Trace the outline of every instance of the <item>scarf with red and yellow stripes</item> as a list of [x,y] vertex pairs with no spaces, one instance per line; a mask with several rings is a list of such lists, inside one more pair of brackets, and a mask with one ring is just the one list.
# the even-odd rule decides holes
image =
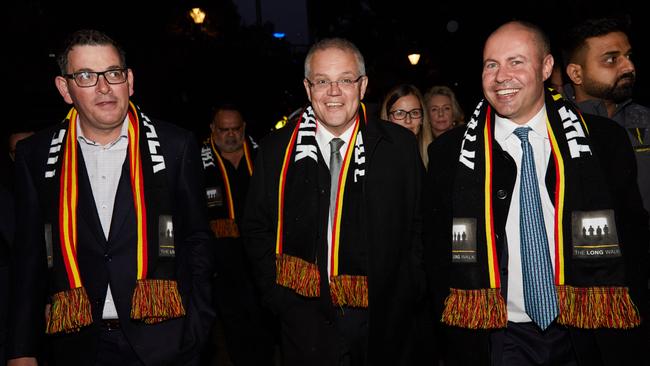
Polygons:
[[[620,252],[616,255],[585,258],[585,248],[607,247],[619,249],[617,241],[610,245],[583,245],[578,242],[589,235],[584,232],[584,220],[576,223],[576,217],[591,217],[583,213],[595,212],[602,216],[615,210],[597,158],[591,151],[588,127],[579,111],[555,91],[547,90],[545,97],[548,134],[552,151],[549,169],[554,171],[554,206],[555,278],[559,309],[558,324],[584,329],[605,328],[630,328],[640,324],[638,312],[630,297],[625,283],[623,263]],[[493,203],[493,153],[497,151],[493,135],[495,111],[483,100],[475,110],[466,130],[459,157],[453,195],[453,217],[451,281],[450,293],[445,301],[442,321],[448,325],[474,329],[506,328],[507,320],[506,304],[501,294],[501,285]],[[520,243],[507,243],[514,246]]]
[[[324,212],[329,210],[329,194],[323,196],[320,192],[324,192],[319,186],[319,181],[330,183],[330,176],[319,153],[315,136],[317,127],[316,117],[311,106],[306,108],[294,129],[286,149],[279,181],[278,200],[278,216],[276,242],[276,282],[306,297],[320,297],[320,275],[316,261],[318,249],[322,240],[318,234]],[[346,152],[341,151],[343,159],[338,181],[337,197],[332,220],[330,258],[328,265],[330,275],[329,282],[330,294],[333,304],[340,306],[368,307],[367,263],[368,249],[363,232],[363,218],[361,214],[363,205],[362,192],[366,166],[363,138],[366,122],[365,107],[361,104]]]
[[[233,198],[231,178],[228,174],[224,161],[211,136],[204,143],[202,149],[202,157],[205,174],[206,193],[208,204],[208,216],[210,220],[210,227],[216,238],[240,238],[240,232],[236,220],[235,202]],[[246,136],[244,136],[243,147],[243,156],[240,164],[244,164],[250,177],[253,173],[253,164],[252,149]],[[239,189],[245,189],[248,187],[242,187]]]
[[[176,282],[173,278],[174,246],[158,244],[159,214],[171,213],[164,160],[153,123],[130,102],[128,112],[128,140],[127,161],[136,219],[137,238],[135,263],[137,276],[132,302],[131,317],[149,324],[184,315],[184,310]],[[52,252],[51,267],[58,292],[54,293],[46,330],[48,334],[76,331],[92,323],[91,307],[84,286],[77,254],[80,244],[77,237],[79,221],[78,212],[79,190],[80,168],[84,163],[78,145],[77,127],[78,113],[73,107],[68,114],[59,132],[54,135],[45,176],[51,183],[54,194],[58,196],[58,200],[52,200],[49,218],[52,223]],[[156,197],[147,195],[148,187],[155,187]]]

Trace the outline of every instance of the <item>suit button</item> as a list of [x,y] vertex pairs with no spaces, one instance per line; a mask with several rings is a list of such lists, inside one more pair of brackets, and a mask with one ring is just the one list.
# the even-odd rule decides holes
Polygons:
[[498,199],[502,200],[506,198],[508,194],[507,195],[507,191],[502,189],[499,189],[496,194]]
[[105,261],[107,262],[111,262],[112,258],[109,254],[105,253],[104,256]]

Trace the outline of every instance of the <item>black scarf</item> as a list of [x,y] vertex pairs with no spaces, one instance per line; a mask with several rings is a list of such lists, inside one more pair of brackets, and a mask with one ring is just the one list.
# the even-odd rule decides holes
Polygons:
[[[137,278],[133,279],[136,284],[132,302],[131,318],[153,323],[185,315],[174,277],[174,262],[175,252],[170,197],[164,159],[155,127],[152,122],[131,103],[128,112],[129,119],[128,148],[125,164],[130,176],[130,182],[136,219],[138,256],[132,265],[137,266]],[[49,201],[45,202],[47,218],[46,222],[48,265],[52,270],[54,292],[47,328],[47,333],[72,332],[92,323],[92,313],[77,260],[77,246],[85,244],[77,241],[79,188],[85,185],[79,180],[88,180],[82,153],[77,141],[77,112],[74,107],[52,139],[45,174]],[[85,196],[92,196],[92,192],[82,191]]]
[[[639,325],[639,316],[624,284],[624,267],[616,232],[612,199],[609,195],[598,159],[591,151],[588,128],[579,112],[558,93],[546,91],[545,98],[548,131],[552,149],[551,165],[555,172],[555,278],[559,307],[558,323],[579,328],[628,328]],[[452,255],[451,292],[446,301],[442,319],[446,324],[467,328],[505,328],[507,321],[506,304],[500,293],[499,263],[492,212],[492,154],[497,148],[493,135],[495,111],[483,100],[475,110],[466,130],[460,153],[453,194],[454,232],[452,238]],[[584,226],[593,223],[607,223],[609,241],[589,234]],[[597,248],[597,253],[583,248]],[[593,253],[601,254],[589,257]]]
[[[280,178],[278,204],[278,222],[276,246],[277,284],[291,288],[299,294],[309,297],[320,297],[320,277],[316,263],[317,239],[319,224],[319,152],[315,136],[317,127],[316,119],[311,106],[306,108],[296,125],[286,150]],[[367,246],[363,235],[362,212],[362,194],[365,172],[365,155],[363,141],[366,121],[365,116],[365,108],[361,105],[347,150],[343,156],[335,214],[332,220],[332,237],[330,269],[330,293],[334,304],[361,307],[368,307],[367,266]]]

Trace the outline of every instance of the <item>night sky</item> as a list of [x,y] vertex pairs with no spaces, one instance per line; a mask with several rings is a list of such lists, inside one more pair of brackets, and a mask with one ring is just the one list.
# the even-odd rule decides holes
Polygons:
[[[650,26],[639,5],[624,2],[564,1],[554,0],[530,3],[503,1],[474,5],[467,1],[440,2],[404,0],[398,2],[330,0],[326,1],[262,0],[262,25],[256,25],[255,0],[171,1],[146,4],[117,0],[110,2],[24,0],[8,7],[2,22],[5,57],[9,64],[5,103],[23,115],[18,119],[4,119],[4,130],[10,129],[11,124],[32,125],[37,129],[61,121],[68,108],[56,91],[53,80],[58,71],[52,54],[56,53],[66,35],[79,28],[95,28],[106,32],[123,45],[127,52],[127,62],[135,74],[135,101],[151,116],[176,123],[194,131],[198,137],[206,134],[212,106],[220,102],[235,102],[244,108],[250,132],[258,138],[267,133],[278,119],[307,103],[302,84],[304,54],[313,40],[328,36],[344,36],[355,42],[365,56],[370,85],[365,101],[370,104],[379,103],[384,93],[398,82],[410,82],[425,90],[434,84],[448,84],[456,91],[467,114],[481,97],[480,82],[482,44],[488,34],[503,22],[514,18],[532,21],[542,26],[550,35],[554,43],[573,22],[589,16],[627,15],[632,25],[632,40],[637,68],[637,101],[650,106],[649,51],[642,46],[649,44]],[[201,6],[208,12],[206,25],[200,26],[193,24],[187,12],[193,6]],[[423,55],[420,64],[414,67],[409,64],[406,55],[417,50]],[[287,31],[287,38],[279,41],[271,36],[273,31]]]

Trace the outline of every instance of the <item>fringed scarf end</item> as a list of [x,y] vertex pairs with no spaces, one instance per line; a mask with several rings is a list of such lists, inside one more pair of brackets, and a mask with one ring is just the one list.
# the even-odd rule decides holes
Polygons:
[[185,312],[177,285],[177,281],[156,279],[144,279],[137,281],[132,300],[131,318],[135,320],[141,320],[145,323],[150,324],[158,323],[170,319],[185,316]]
[[54,334],[62,332],[68,333],[75,332],[92,323],[92,313],[89,299],[84,287],[76,288],[56,293],[52,297],[52,304],[47,322],[46,329],[46,334]]
[[446,298],[444,310],[442,316],[442,322],[449,325],[463,328],[476,329],[493,329],[506,327],[507,323],[507,312],[505,302],[498,288],[482,289],[458,289],[452,288],[448,297]]
[[210,227],[216,238],[240,238],[240,233],[237,224],[234,219],[224,218],[213,220],[210,221]]
[[297,257],[279,253],[276,257],[276,284],[293,289],[298,294],[307,297],[320,297],[320,277],[317,265],[306,261]]
[[368,308],[368,285],[367,276],[340,275],[331,277],[330,282],[330,291],[333,304],[339,306],[346,306],[364,308]]
[[557,289],[560,313],[557,322],[564,325],[584,329],[610,328],[621,329],[629,329],[640,325],[640,319],[638,310],[632,301],[626,287],[595,287],[581,288],[569,286],[559,286]]

